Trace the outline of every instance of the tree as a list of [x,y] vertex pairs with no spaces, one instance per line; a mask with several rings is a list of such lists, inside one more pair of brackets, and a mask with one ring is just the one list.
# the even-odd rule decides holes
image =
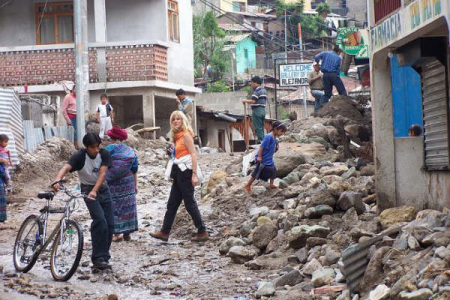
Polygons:
[[[193,17],[194,56],[195,75],[198,76],[203,73],[205,77],[209,77],[214,81],[219,79],[222,75],[229,68],[227,60],[222,59],[226,54],[224,50],[225,40],[225,33],[218,25],[216,18],[212,12],[207,12],[206,14]],[[208,73],[208,67],[213,71]]]
[[321,18],[322,16],[322,19],[325,19],[330,12],[331,14],[331,9],[328,3],[324,2],[317,5],[316,10],[316,11]]
[[298,2],[292,3],[287,3],[282,0],[277,0],[274,8],[277,13],[278,17],[282,20],[284,20],[285,13],[286,11],[286,15],[288,43],[293,44],[298,44],[298,25],[300,22],[302,29],[302,34],[303,38],[314,38],[322,36],[326,27],[325,23],[319,16],[315,15],[311,15],[303,14],[304,2],[303,0]]

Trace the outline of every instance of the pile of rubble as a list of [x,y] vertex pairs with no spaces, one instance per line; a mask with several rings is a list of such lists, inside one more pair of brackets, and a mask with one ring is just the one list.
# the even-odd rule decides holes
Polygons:
[[[370,145],[371,134],[370,123],[366,123],[363,118],[356,121],[337,114],[332,118],[314,118],[292,122],[274,158],[280,189],[270,190],[267,183],[260,182],[253,186],[252,195],[247,195],[242,188],[247,178],[240,177],[240,158],[223,171],[214,172],[203,190],[203,200],[212,203],[213,211],[208,220],[218,226],[217,239],[221,242],[219,252],[230,257],[232,262],[244,265],[250,269],[267,271],[267,281],[255,283],[255,297],[266,299],[276,294],[278,299],[378,299],[448,299],[450,291],[448,284],[450,256],[450,214],[427,210],[418,213],[413,207],[390,208],[378,216],[375,192],[375,168],[371,161],[371,156],[346,158],[342,139],[339,134],[339,126],[343,125],[347,136],[357,145]],[[368,266],[359,285],[350,291],[346,285],[347,277],[355,274],[345,274],[342,253],[349,246],[369,241],[391,225],[405,225],[393,236],[385,236],[371,246],[367,254]],[[352,156],[358,156],[357,146],[349,145]],[[367,118],[371,113],[364,113]]]

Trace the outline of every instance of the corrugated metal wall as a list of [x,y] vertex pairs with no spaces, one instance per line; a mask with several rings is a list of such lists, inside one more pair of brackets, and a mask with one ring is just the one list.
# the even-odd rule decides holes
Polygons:
[[30,152],[36,150],[39,145],[50,139],[55,136],[67,139],[73,143],[74,139],[74,128],[71,126],[47,127],[42,127],[34,128],[33,121],[31,120],[23,121],[24,135],[25,146],[25,150]]
[[376,23],[396,10],[401,7],[401,0],[371,0],[374,1],[374,7],[375,23]]
[[425,164],[428,169],[450,169],[449,120],[447,101],[447,95],[445,67],[441,62],[434,58],[424,65],[422,75],[423,105],[424,130],[425,152]]
[[22,119],[21,110],[21,103],[16,92],[10,89],[0,89],[0,132],[8,135],[10,139],[9,141],[8,148],[10,149],[12,160],[15,165],[19,163],[18,155],[24,152]]

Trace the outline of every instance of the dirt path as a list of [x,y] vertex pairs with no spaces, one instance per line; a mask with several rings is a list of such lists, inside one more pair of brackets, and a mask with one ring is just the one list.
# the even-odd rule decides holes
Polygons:
[[[98,299],[108,294],[115,294],[121,299],[233,299],[238,295],[250,295],[256,290],[255,283],[268,275],[262,271],[251,271],[241,265],[232,264],[229,258],[221,256],[218,251],[218,229],[214,223],[208,223],[208,216],[212,210],[208,204],[200,203],[200,207],[211,235],[211,240],[201,245],[190,242],[190,235],[180,237],[175,227],[175,238],[171,238],[168,243],[161,242],[150,237],[148,233],[160,227],[170,187],[169,183],[163,181],[163,161],[155,161],[141,164],[139,173],[140,191],[138,197],[139,231],[132,235],[132,241],[113,243],[111,251],[113,271],[93,275],[90,265],[91,242],[90,238],[88,213],[84,203],[80,203],[79,209],[75,212],[74,217],[83,227],[86,246],[79,269],[69,282],[63,283],[54,282],[49,269],[49,251],[42,254],[33,269],[27,274],[15,273],[12,258],[12,250],[15,237],[21,223],[27,215],[38,212],[44,203],[40,200],[32,199],[21,204],[15,204],[8,207],[8,222],[0,225],[0,265],[4,271],[0,275],[0,299],[35,299],[40,298],[85,299]],[[224,167],[233,159],[229,154],[205,154],[199,159],[207,176],[214,170]],[[186,220],[191,232],[195,233],[195,228],[190,220]]]

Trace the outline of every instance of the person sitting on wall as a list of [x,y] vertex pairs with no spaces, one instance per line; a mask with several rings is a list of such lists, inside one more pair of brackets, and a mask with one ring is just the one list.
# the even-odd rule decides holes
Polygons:
[[320,70],[320,64],[316,62],[313,65],[314,70],[311,71],[308,76],[308,82],[310,87],[310,91],[311,95],[315,98],[315,103],[314,112],[318,112],[318,110],[322,107],[321,102],[321,100],[325,93],[324,92],[324,88],[323,81],[322,77],[323,75]]
[[328,102],[332,95],[333,85],[337,88],[339,95],[347,96],[347,92],[345,87],[340,77],[340,70],[342,59],[339,54],[341,53],[341,49],[336,45],[333,47],[333,51],[324,51],[315,56],[315,62],[319,62],[322,61],[321,66],[321,70],[323,74],[324,92],[324,96],[322,97],[321,104],[322,105]]

